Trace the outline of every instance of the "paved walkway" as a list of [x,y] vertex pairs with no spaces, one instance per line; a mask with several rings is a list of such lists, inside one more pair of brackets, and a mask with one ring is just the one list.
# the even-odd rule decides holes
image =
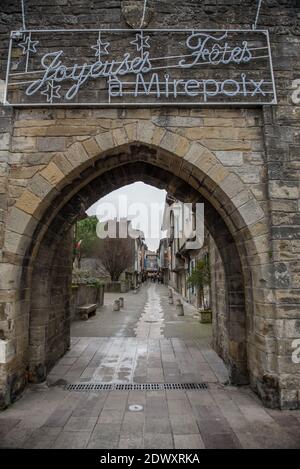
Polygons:
[[[300,448],[300,411],[276,411],[263,408],[259,400],[248,387],[236,388],[226,385],[227,373],[222,361],[209,346],[211,330],[210,325],[201,325],[194,308],[185,304],[185,317],[177,317],[174,305],[168,305],[168,292],[164,286],[151,284],[144,286],[138,294],[131,292],[125,295],[125,308],[119,312],[112,312],[112,303],[116,295],[106,295],[105,306],[98,311],[96,317],[83,321],[74,322],[72,326],[72,348],[53,369],[46,384],[28,387],[21,399],[8,409],[0,414],[0,447],[23,448],[210,448]],[[182,391],[184,390],[72,392],[66,390],[64,384],[77,382],[100,383],[179,383],[206,381],[209,389]]]

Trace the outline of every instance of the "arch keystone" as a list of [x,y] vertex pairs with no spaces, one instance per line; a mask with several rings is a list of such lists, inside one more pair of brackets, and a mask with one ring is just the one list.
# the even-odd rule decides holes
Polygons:
[[133,123],[125,124],[124,128],[126,132],[128,139],[129,142],[132,142],[137,140],[137,123],[135,122],[131,122]]
[[156,146],[160,146],[160,143],[166,132],[166,130],[162,127],[155,127],[155,128],[152,139],[152,144]]
[[151,123],[153,122],[143,121],[139,121],[136,128],[136,139],[143,142],[150,144],[152,143],[153,133],[154,135],[155,126]]

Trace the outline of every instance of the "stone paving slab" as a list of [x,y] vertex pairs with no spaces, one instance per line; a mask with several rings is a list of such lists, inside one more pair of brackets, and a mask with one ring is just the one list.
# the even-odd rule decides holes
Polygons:
[[[206,330],[190,336],[188,327],[182,328],[181,322],[176,324],[176,315],[167,303],[167,290],[162,286],[155,286],[164,318],[159,329],[146,326],[136,329],[143,335],[146,330],[148,336],[134,336],[134,324],[139,320],[148,297],[146,288],[136,295],[130,294],[124,295],[128,308],[129,320],[122,317],[120,323],[115,319],[113,327],[115,337],[89,336],[89,331],[100,319],[100,315],[96,318],[81,323],[81,335],[71,339],[72,348],[51,371],[48,384],[30,386],[15,404],[0,414],[0,448],[123,448],[177,448],[300,448],[300,411],[282,411],[263,408],[259,398],[247,387],[236,388],[225,384],[228,378],[222,361],[210,347]],[[188,390],[69,392],[62,385],[68,382],[95,381],[95,377],[100,382],[150,382],[154,380],[165,382],[208,381],[208,390]],[[186,315],[183,320],[201,329],[193,308],[188,306]],[[142,406],[141,410],[134,412],[128,407],[133,404]],[[181,331],[177,336],[169,337],[168,332],[176,329]],[[107,305],[107,321],[112,313]],[[168,321],[172,321],[172,328],[168,330]],[[127,335],[119,336],[126,330]]]
[[[40,411],[39,393],[28,389],[20,401],[0,414],[0,424],[1,434],[0,447],[21,448],[108,448],[195,448],[300,448],[300,411],[280,411],[264,409],[248,388],[234,389],[211,382],[207,391],[189,391],[129,392],[122,393],[117,391],[93,393],[78,393],[61,390],[61,394],[55,394],[49,406],[47,399],[43,399],[43,415],[49,414],[47,420],[37,428],[35,424],[35,413]],[[21,411],[19,420],[11,416],[17,413],[15,406],[29,398],[31,407]],[[138,412],[130,412],[129,407],[132,403],[142,405],[142,410]],[[245,411],[245,406],[238,403],[251,402],[251,412]],[[54,390],[49,387],[49,395]],[[37,402],[37,410],[35,410],[35,398]],[[158,415],[164,413],[163,419]]]

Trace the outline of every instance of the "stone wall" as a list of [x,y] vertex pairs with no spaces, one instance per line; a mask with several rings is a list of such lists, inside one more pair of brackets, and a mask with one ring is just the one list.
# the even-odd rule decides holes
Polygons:
[[212,238],[210,238],[209,243],[210,264],[211,280],[211,297],[212,319],[213,336],[212,341],[213,347],[226,363],[228,362],[229,352],[229,341],[227,327],[227,316],[228,312],[227,309],[226,286],[226,276],[221,257],[215,244]]
[[[101,174],[101,184],[95,187],[90,193],[76,199],[77,206],[90,203],[111,190],[139,179],[165,188],[179,198],[200,197],[193,191],[200,186],[204,196],[214,193],[219,209],[234,214],[234,204],[242,206],[243,223],[233,218],[231,222],[233,228],[260,220],[260,227],[264,222],[264,201],[259,204],[253,193],[253,187],[247,174],[243,175],[240,170],[243,161],[247,161],[252,153],[263,155],[258,110],[216,110],[212,109],[156,110],[75,110],[51,110],[51,116],[43,110],[17,110],[15,114],[13,142],[14,154],[21,159],[10,167],[10,190],[19,189],[18,180],[22,175],[22,188],[13,209],[18,221],[25,221],[33,215],[35,221],[43,216],[43,207],[52,204],[57,210],[51,213],[52,218],[69,199],[73,195],[93,178]],[[110,158],[113,165],[142,160],[144,165],[152,162],[170,172],[164,176],[163,171],[136,165],[125,171],[120,167],[117,173],[104,176],[110,171],[108,161],[98,157],[110,145],[121,149],[131,141],[142,141],[151,146],[159,146],[164,153],[155,157],[155,150],[132,146],[126,150],[127,154]],[[211,214],[211,228],[222,245],[226,239],[224,232],[225,226],[212,227],[221,221]],[[263,165],[256,162],[253,166],[258,186],[263,180]],[[98,159],[98,167],[90,166],[90,175],[77,179],[78,171],[86,171],[92,161]],[[176,153],[178,159],[185,158],[185,165],[170,161],[168,153]],[[220,186],[224,180],[225,189],[233,200],[225,203]],[[202,176],[188,167],[200,161]],[[59,216],[51,233],[59,232],[63,214]],[[52,142],[56,145],[57,138],[62,146],[62,153],[53,151]],[[179,181],[175,184],[175,175],[188,181],[189,187],[184,187]],[[11,236],[17,244],[20,239],[13,234],[20,228],[12,225]],[[21,261],[24,248],[18,247],[18,254]],[[73,206],[69,216],[75,217],[77,211]],[[69,194],[61,188],[67,181]],[[63,219],[68,227],[74,219]],[[13,248],[7,243],[7,252]],[[233,304],[239,299],[236,293]],[[245,340],[235,337],[245,345]],[[53,203],[57,196],[61,201]],[[206,176],[207,181],[206,190],[204,180]],[[36,164],[31,164],[33,157]],[[171,178],[170,171],[175,173]]]
[[[139,179],[167,189],[180,199],[188,196],[206,201],[209,229],[216,242],[224,267],[227,292],[227,329],[231,347],[230,353],[236,364],[243,362],[247,343],[247,363],[252,387],[257,391],[267,405],[294,408],[300,404],[300,365],[292,362],[293,339],[299,338],[300,304],[299,262],[300,246],[299,215],[300,107],[291,101],[293,79],[300,78],[300,11],[296,1],[274,0],[263,2],[258,26],[266,27],[270,30],[276,82],[279,102],[277,106],[251,109],[210,108],[116,109],[20,109],[0,108],[0,324],[1,336],[0,393],[3,406],[11,401],[24,385],[28,376],[28,332],[31,303],[32,271],[41,260],[43,251],[57,260],[60,233],[66,233],[83,205],[119,186]],[[166,0],[153,3],[153,15],[148,27],[201,27],[206,28],[251,27],[256,13],[253,0],[205,2]],[[55,1],[45,7],[43,0],[36,0],[27,3],[27,27],[126,27],[120,1]],[[0,41],[1,79],[4,79],[9,29],[21,27],[20,1],[6,0],[1,3]],[[49,333],[49,366],[67,345],[66,341],[59,345],[52,334],[56,319],[52,318]],[[97,186],[92,180],[99,176]],[[241,315],[247,320],[242,326]],[[41,367],[47,369],[47,359]]]
[[84,305],[91,304],[97,304],[100,308],[104,303],[104,284],[95,285],[83,283],[79,283],[75,284],[73,282],[72,287],[71,302],[71,306],[70,310],[71,310],[70,320],[79,319],[77,308]]
[[31,304],[29,322],[29,360],[28,379],[34,382],[44,380],[48,372],[56,362],[68,349],[70,345],[71,297],[72,271],[73,239],[73,230],[70,230],[58,244],[55,251],[42,249],[38,262],[35,263],[32,276],[32,289],[30,301]]

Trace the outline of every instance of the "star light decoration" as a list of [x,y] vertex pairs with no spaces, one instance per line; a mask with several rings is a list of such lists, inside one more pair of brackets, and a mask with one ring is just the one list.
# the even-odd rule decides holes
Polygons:
[[47,97],[47,101],[48,103],[52,103],[54,98],[60,99],[61,97],[60,93],[59,95],[59,91],[61,88],[61,86],[54,86],[54,84],[53,80],[49,82],[48,82],[45,90],[41,91],[41,94],[46,96]]
[[18,44],[18,46],[22,48],[23,50],[22,54],[24,55],[30,52],[34,53],[38,52],[36,50],[36,48],[39,43],[39,41],[32,41],[30,35],[28,35],[24,40],[23,38],[23,42]]
[[93,49],[97,52],[95,52],[95,56],[100,60],[102,55],[109,55],[109,51],[107,50],[111,43],[102,41],[101,38],[100,33],[99,35],[99,39],[98,37],[97,42],[95,45],[91,46],[91,49]]
[[130,44],[135,45],[137,49],[138,53],[139,51],[143,51],[146,48],[150,48],[150,46],[148,42],[150,38],[150,36],[145,36],[143,35],[143,31],[139,32],[141,33],[136,33],[136,39],[130,42]]

